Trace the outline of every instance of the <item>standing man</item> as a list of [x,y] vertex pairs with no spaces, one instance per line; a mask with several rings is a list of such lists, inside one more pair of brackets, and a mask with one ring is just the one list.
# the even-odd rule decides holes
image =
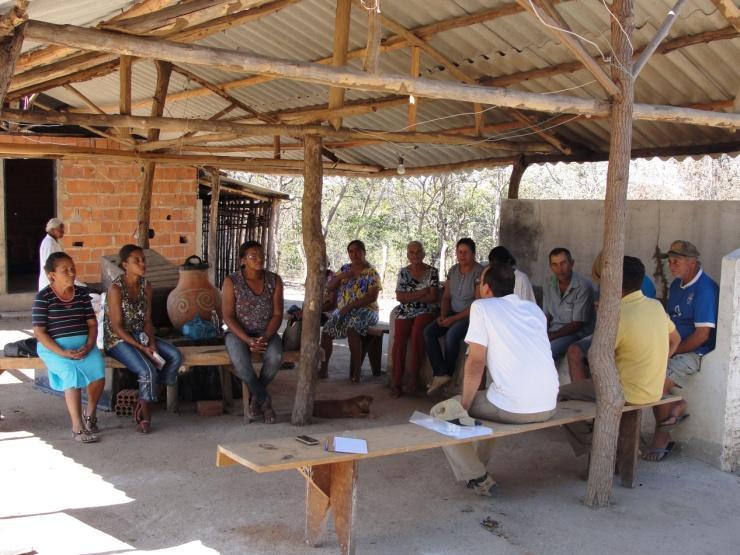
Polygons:
[[[673,356],[669,359],[664,389],[664,393],[668,394],[674,387],[683,388],[686,384],[688,378],[700,370],[703,356],[714,349],[715,343],[718,308],[719,290],[717,283],[702,271],[698,249],[690,241],[678,240],[672,243],[667,253],[660,256],[668,259],[669,270],[675,278],[668,289],[667,313],[675,325],[681,340]],[[649,452],[645,455],[646,459],[655,462],[661,461],[673,448],[670,431],[677,424],[687,417],[686,410],[686,402],[682,400],[675,403],[654,407],[656,430]]]
[[65,226],[62,220],[58,218],[52,218],[47,222],[45,230],[47,234],[42,241],[39,248],[40,272],[38,282],[38,290],[40,291],[49,285],[49,281],[44,268],[45,263],[49,255],[55,252],[64,252],[64,250],[59,242],[63,237],[65,232]]
[[[549,350],[546,317],[535,303],[521,299],[514,293],[515,275],[511,265],[494,262],[485,269],[481,277],[480,298],[471,304],[469,328],[464,341],[470,346],[465,366],[462,396],[455,397],[471,417],[511,424],[521,424],[546,421],[554,415],[558,390],[558,376]],[[458,481],[463,481],[478,495],[491,496],[495,493],[496,483],[486,470],[486,463],[493,440],[485,440],[472,443],[461,444],[442,448]],[[493,381],[486,391],[477,390],[486,366]]]
[[559,247],[552,250],[549,255],[550,269],[554,275],[545,285],[543,289],[543,309],[547,317],[548,331],[552,355],[555,360],[564,355],[571,344],[593,332],[593,289],[591,283],[581,275],[573,271],[574,261],[568,249]]

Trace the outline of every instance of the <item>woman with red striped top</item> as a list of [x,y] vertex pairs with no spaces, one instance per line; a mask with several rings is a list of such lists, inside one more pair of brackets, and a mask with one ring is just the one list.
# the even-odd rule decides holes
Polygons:
[[[38,343],[37,348],[38,354],[48,369],[49,383],[54,390],[63,391],[72,426],[75,441],[83,443],[98,442],[96,410],[97,404],[104,387],[104,360],[96,345],[97,323],[87,288],[74,284],[76,273],[74,262],[70,256],[62,252],[54,252],[47,259],[43,267],[51,283],[36,295],[32,311],[32,324]],[[87,391],[87,409],[83,413],[81,405],[81,391],[84,387]]]

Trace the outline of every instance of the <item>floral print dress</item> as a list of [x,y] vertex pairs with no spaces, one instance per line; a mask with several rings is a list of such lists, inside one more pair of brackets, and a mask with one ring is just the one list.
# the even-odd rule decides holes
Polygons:
[[[376,270],[368,265],[358,276],[343,280],[339,286],[337,302],[337,309],[331,315],[324,326],[324,332],[334,338],[347,338],[347,329],[352,329],[364,337],[369,327],[377,324],[379,317],[379,308],[376,301],[365,307],[353,309],[344,316],[340,316],[339,311],[344,307],[364,297],[372,286],[382,290],[380,278]],[[340,269],[340,273],[350,270],[351,264],[345,264]]]
[[[428,266],[424,274],[420,280],[415,279],[407,267],[403,267],[399,272],[397,282],[396,291],[407,292],[413,292],[432,287],[439,288],[439,274],[436,268]],[[397,319],[412,319],[422,314],[429,313],[436,313],[439,309],[438,303],[428,303],[413,301],[406,303],[402,303],[393,309],[394,314]]]

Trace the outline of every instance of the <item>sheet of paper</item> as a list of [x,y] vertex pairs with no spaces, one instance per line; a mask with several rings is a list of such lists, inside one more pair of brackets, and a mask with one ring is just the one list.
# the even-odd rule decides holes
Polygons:
[[333,443],[333,451],[336,452],[358,454],[367,454],[368,452],[367,444],[366,440],[354,438],[335,436]]
[[449,437],[460,439],[464,439],[491,435],[493,431],[491,428],[483,426],[460,426],[431,416],[414,410],[409,422]]

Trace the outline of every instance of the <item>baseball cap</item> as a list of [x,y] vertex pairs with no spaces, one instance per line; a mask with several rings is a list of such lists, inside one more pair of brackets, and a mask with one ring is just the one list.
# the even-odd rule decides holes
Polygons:
[[480,424],[470,417],[466,410],[462,406],[457,398],[451,398],[434,405],[430,411],[432,417],[436,418],[464,426],[474,426]]
[[667,258],[671,255],[697,258],[700,254],[696,246],[688,241],[682,240],[677,240],[671,243],[669,250],[667,252],[660,255],[661,258]]

